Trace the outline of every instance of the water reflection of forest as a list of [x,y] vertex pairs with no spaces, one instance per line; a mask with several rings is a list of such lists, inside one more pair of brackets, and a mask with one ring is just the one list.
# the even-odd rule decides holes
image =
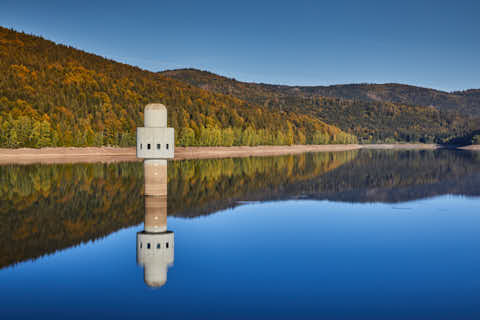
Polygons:
[[[259,201],[304,198],[359,202],[399,202],[445,194],[480,195],[480,157],[478,153],[451,151],[371,151],[364,150],[332,153],[312,153],[275,157],[175,161],[168,163],[168,215],[184,217],[195,217],[238,205],[242,201]],[[142,223],[144,213],[143,190],[143,163],[99,164],[26,165],[14,165],[0,166],[0,268],[54,252],[61,249],[103,237],[119,229]]]

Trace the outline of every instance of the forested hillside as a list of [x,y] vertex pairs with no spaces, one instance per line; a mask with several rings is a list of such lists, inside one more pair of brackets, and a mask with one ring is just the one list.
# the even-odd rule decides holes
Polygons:
[[256,90],[284,95],[288,95],[319,96],[353,100],[358,100],[370,102],[389,102],[398,104],[420,106],[432,106],[440,110],[458,111],[463,114],[470,115],[480,115],[480,89],[472,89],[463,91],[447,92],[433,89],[393,83],[383,84],[353,84],[322,86],[296,86],[274,85],[259,83],[243,83],[207,72],[194,69],[181,69],[177,70],[169,70],[161,73],[179,79],[184,80],[201,87],[219,90],[221,89],[234,95],[238,89],[246,87],[252,89],[256,86]]
[[89,146],[126,146],[135,145],[135,128],[143,123],[143,108],[149,102],[159,102],[168,106],[169,124],[176,129],[176,144],[181,145],[227,145],[349,143],[356,142],[356,138],[307,114],[301,114],[288,110],[271,110],[263,106],[234,97],[201,89],[164,76],[110,60],[34,36],[24,34],[0,27],[0,147]]
[[472,90],[451,94],[434,90],[402,85],[343,85],[327,87],[303,87],[248,83],[238,81],[208,72],[192,69],[167,70],[160,74],[180,80],[213,92],[228,94],[253,103],[265,106],[272,110],[292,111],[309,115],[336,126],[355,135],[363,142],[437,142],[444,143],[456,138],[470,135],[475,130],[479,128],[480,104],[479,90]]

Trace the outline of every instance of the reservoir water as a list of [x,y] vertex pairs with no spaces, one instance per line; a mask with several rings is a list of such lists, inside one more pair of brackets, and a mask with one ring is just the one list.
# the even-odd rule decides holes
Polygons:
[[[0,315],[1,319],[69,319],[154,317],[175,319],[480,319],[480,153],[461,151],[357,151],[251,158],[169,161],[164,176],[149,172],[141,162],[41,165],[0,165]],[[168,213],[167,227],[173,238],[156,238],[147,225]],[[145,193],[145,182],[169,192],[155,203]]]

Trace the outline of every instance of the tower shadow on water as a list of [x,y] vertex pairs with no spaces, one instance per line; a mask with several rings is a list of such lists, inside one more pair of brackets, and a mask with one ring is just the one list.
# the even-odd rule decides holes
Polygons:
[[145,107],[144,118],[144,127],[137,128],[137,158],[144,158],[144,179],[145,187],[144,191],[145,205],[145,211],[144,230],[137,233],[137,263],[144,267],[144,281],[148,286],[157,288],[163,286],[167,280],[167,271],[174,261],[174,232],[167,229],[167,159],[174,157],[174,128],[167,128],[167,108],[161,104],[150,104]]

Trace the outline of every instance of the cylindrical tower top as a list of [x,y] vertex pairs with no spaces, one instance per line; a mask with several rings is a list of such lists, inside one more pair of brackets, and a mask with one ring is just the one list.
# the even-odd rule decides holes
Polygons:
[[154,104],[149,104],[145,107],[144,114],[144,126],[147,127],[167,127],[167,110],[165,106],[165,105],[158,103],[152,103]]

